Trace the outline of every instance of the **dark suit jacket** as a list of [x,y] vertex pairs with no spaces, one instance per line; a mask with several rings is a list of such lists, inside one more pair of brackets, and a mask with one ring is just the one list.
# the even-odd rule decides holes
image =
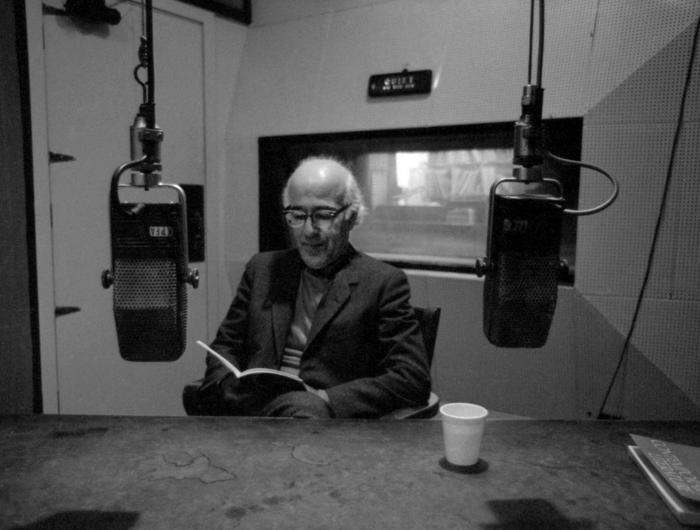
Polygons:
[[[301,361],[299,376],[310,386],[326,390],[336,417],[377,417],[397,408],[425,404],[430,392],[430,379],[428,361],[419,327],[410,304],[410,288],[403,271],[351,249],[345,264],[337,273],[318,307]],[[248,263],[233,301],[211,347],[242,369],[257,367],[279,368],[294,308],[298,285],[303,264],[296,249],[256,254]],[[204,385],[220,382],[229,372],[209,354]]]

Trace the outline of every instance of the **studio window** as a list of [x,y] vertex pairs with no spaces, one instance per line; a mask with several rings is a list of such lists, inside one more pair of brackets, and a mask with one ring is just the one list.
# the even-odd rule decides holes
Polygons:
[[[501,178],[512,177],[513,122],[394,130],[265,137],[259,139],[260,175],[260,250],[269,250],[289,247],[281,216],[280,194],[286,180],[299,162],[308,156],[333,156],[347,165],[355,175],[364,195],[367,211],[364,221],[353,230],[350,240],[357,249],[400,267],[472,273],[476,259],[485,256],[488,220],[489,194],[492,184]],[[566,158],[580,159],[582,119],[544,120],[549,150]],[[578,168],[552,167],[548,161],[544,168],[544,175],[561,181],[567,208],[576,208],[578,201]],[[572,216],[565,216],[560,254],[569,264],[571,282],[575,268],[576,223]]]

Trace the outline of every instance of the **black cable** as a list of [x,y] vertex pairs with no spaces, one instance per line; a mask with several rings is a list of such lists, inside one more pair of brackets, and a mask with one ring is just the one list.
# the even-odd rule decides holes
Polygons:
[[528,66],[527,85],[531,84],[532,70],[532,56],[533,42],[534,20],[534,0],[531,0],[530,4],[530,16],[529,37],[528,60]]
[[668,194],[676,156],[677,148],[681,132],[687,95],[692,75],[700,26],[700,16],[696,23],[681,101],[678,118],[674,135],[671,154],[668,164],[660,208],[657,218],[643,281],[637,300],[631,324],[629,329],[617,364],[598,414],[598,419],[602,418],[606,404],[623,363],[627,355],[632,336],[638,320],[641,306],[648,283],[662,222],[665,212]]
[[540,0],[539,5],[539,33],[538,56],[538,65],[537,78],[536,85],[541,88],[542,84],[543,56],[544,45],[545,23],[544,0]]
[[148,91],[147,104],[150,108],[146,118],[146,124],[148,128],[155,129],[155,84],[154,61],[153,15],[152,0],[146,0],[146,37],[148,48],[147,79]]
[[595,214],[607,208],[616,200],[619,190],[619,186],[615,178],[603,169],[595,165],[565,158],[557,156],[547,150],[543,151],[544,156],[548,158],[563,164],[576,166],[591,169],[605,176],[612,183],[613,191],[606,201],[595,207],[583,210],[564,209],[563,213],[571,215],[581,216]]

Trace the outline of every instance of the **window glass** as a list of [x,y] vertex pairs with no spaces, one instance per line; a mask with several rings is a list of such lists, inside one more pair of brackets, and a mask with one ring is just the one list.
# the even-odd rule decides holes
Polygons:
[[445,265],[472,265],[474,259],[485,255],[487,216],[490,186],[500,178],[510,177],[512,170],[512,149],[498,149],[471,149],[382,153],[371,153],[358,157],[354,164],[356,176],[364,193],[367,210],[364,221],[353,230],[351,238],[357,248],[388,260]]

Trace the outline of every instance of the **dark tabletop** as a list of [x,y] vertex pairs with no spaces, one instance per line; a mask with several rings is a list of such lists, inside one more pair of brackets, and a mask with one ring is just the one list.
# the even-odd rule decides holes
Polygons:
[[323,421],[196,417],[176,418],[36,415],[0,417],[0,528],[85,528],[108,529],[137,528],[386,529],[637,528],[674,528],[680,526],[626,452],[631,433],[700,446],[700,423],[522,421],[518,420],[488,421],[482,447],[482,460],[473,473],[460,473],[444,465],[440,421],[327,420]]

